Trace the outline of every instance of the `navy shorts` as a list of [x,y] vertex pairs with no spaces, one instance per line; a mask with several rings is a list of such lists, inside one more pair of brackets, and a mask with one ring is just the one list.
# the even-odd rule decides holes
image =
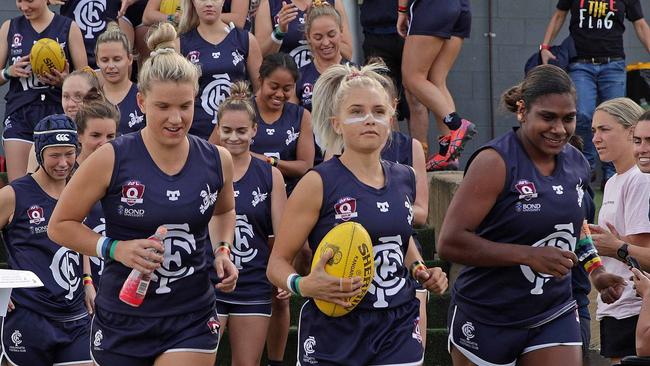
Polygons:
[[547,323],[535,328],[514,328],[494,326],[481,323],[463,313],[456,305],[452,303],[448,317],[449,335],[449,348],[451,352],[451,344],[473,363],[477,365],[515,365],[519,357],[523,354],[540,349],[556,346],[582,346],[580,323],[577,311],[570,311]]
[[408,35],[418,35],[433,36],[441,38],[448,39],[452,36],[463,38],[468,38],[470,35],[472,18],[469,0],[413,0],[410,6],[410,22]]
[[421,365],[423,361],[423,348],[419,325],[419,302],[414,298],[408,303],[396,308],[381,310],[356,309],[341,317],[329,317],[320,312],[312,300],[306,301],[301,310],[298,332],[298,365],[310,366],[315,365]]
[[272,309],[272,303],[264,304],[235,304],[217,300],[216,305],[217,314],[222,317],[235,316],[254,316],[271,317]]
[[50,115],[64,113],[60,104],[55,105],[42,102],[36,102],[22,107],[10,114],[5,116],[3,136],[3,140],[16,140],[33,143],[33,130],[37,123],[43,118]]
[[166,352],[175,352],[180,351],[206,353],[216,353],[219,341],[219,332],[220,324],[214,307],[182,315],[161,317],[136,317],[108,312],[96,306],[96,311],[91,324],[91,352],[94,361],[99,365],[141,366],[152,365],[157,357]]
[[91,362],[90,352],[88,344],[89,334],[89,317],[86,316],[79,320],[63,322],[54,321],[19,305],[3,319],[2,330],[2,342],[5,356],[12,365],[46,366],[59,365],[71,365]]

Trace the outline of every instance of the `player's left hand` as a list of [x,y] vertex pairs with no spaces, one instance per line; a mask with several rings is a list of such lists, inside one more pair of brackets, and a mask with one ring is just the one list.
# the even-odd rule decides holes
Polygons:
[[47,84],[54,86],[61,87],[65,78],[69,72],[69,64],[67,61],[63,72],[59,72],[58,70],[54,69],[48,74],[42,74],[38,76],[39,79],[42,83]]
[[284,300],[288,299],[292,296],[291,293],[281,288],[277,288],[277,293],[276,298],[280,300]]
[[590,277],[591,281],[596,290],[600,292],[601,300],[605,303],[609,304],[618,300],[622,294],[627,283],[623,277],[605,271],[603,266],[591,272]]
[[95,306],[96,291],[93,284],[91,282],[90,284],[84,285],[85,295],[85,300],[84,298],[85,305],[90,316],[94,314]]
[[409,18],[407,13],[398,12],[398,18],[396,27],[398,33],[402,38],[406,38],[408,32],[409,22]]
[[600,255],[610,257],[617,258],[617,251],[623,243],[617,231],[611,224],[607,223],[609,230],[603,228],[597,225],[589,225],[592,235],[592,239]]
[[417,271],[415,275],[417,280],[422,286],[424,288],[430,291],[440,294],[444,293],[448,286],[448,280],[445,272],[439,267],[432,267],[425,270],[424,269]]
[[229,255],[220,253],[215,256],[214,266],[218,277],[220,281],[215,287],[221,291],[226,292],[231,292],[235,289],[238,276],[238,270],[234,264],[230,259]]

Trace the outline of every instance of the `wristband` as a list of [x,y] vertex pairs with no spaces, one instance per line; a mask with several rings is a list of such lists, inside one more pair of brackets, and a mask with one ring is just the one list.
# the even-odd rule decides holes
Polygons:
[[114,253],[118,243],[118,240],[116,240],[112,239],[108,253],[108,257],[111,259],[115,260]]
[[279,164],[279,159],[271,156],[267,156],[266,159],[267,163],[268,163],[274,167],[277,167]]
[[416,260],[415,262],[410,265],[409,271],[413,279],[417,281],[416,272],[420,270],[426,270],[427,268],[425,264],[420,260]]
[[294,281],[296,277],[300,277],[299,276],[297,273],[292,273],[287,277],[286,284],[288,291],[294,295],[298,295],[298,294],[294,289]]
[[90,274],[84,274],[83,277],[83,283],[84,287],[86,285],[92,284],[93,282],[92,278]]
[[111,242],[113,239],[104,236],[100,236],[97,241],[96,246],[96,256],[99,258],[104,259],[109,257],[109,251]]
[[2,71],[2,75],[5,80],[8,81],[13,78],[10,74],[9,71],[9,69],[11,65],[7,65]]
[[302,277],[298,275],[293,278],[292,285],[293,293],[294,293],[298,296],[302,296],[299,286],[299,283],[302,278]]
[[275,32],[274,30],[271,34],[271,38],[274,43],[281,45],[283,43],[283,39],[277,37]]
[[408,10],[407,6],[403,5],[398,5],[398,12],[403,13],[407,13],[408,11]]
[[277,38],[281,40],[285,37],[286,33],[282,31],[281,32],[280,26],[279,24],[275,26],[273,30],[273,33],[275,33]]
[[231,251],[230,246],[231,248],[231,244],[227,242],[223,241],[221,241],[216,244],[217,247],[214,249],[213,253],[215,256],[216,257],[219,251],[227,251],[227,255],[230,256]]
[[539,51],[546,50],[550,50],[551,47],[547,44],[540,44],[539,49]]

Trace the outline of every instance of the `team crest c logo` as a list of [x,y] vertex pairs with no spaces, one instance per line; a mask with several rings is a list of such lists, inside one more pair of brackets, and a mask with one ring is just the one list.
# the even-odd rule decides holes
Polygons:
[[127,182],[126,184],[122,185],[122,193],[121,202],[123,202],[130,206],[137,204],[143,203],[143,198],[145,187],[146,186],[136,180],[132,180]]
[[[211,75],[214,80],[207,84],[201,96],[201,105],[206,113],[211,116],[215,116],[219,106],[230,94],[230,90],[232,83],[229,74],[225,73]],[[216,125],[216,119],[212,122]]]
[[249,239],[254,239],[254,232],[253,227],[249,222],[246,214],[242,215],[236,215],[235,239],[231,254],[231,260],[240,271],[243,267],[241,264],[251,262],[256,256],[259,250],[249,245]]
[[466,322],[466,323],[462,325],[461,329],[463,334],[467,340],[470,340],[476,336],[474,334],[475,328],[472,323],[473,322]]
[[94,38],[94,34],[98,33],[105,28],[106,22],[100,17],[106,10],[106,0],[81,0],[74,10],[75,21],[81,30],[84,31],[84,38],[89,39]]
[[515,185],[515,187],[519,193],[519,199],[523,199],[527,201],[538,197],[534,183],[527,180],[519,180]]
[[368,292],[374,294],[376,298],[373,304],[374,308],[385,308],[389,306],[388,298],[396,294],[402,289],[406,282],[405,278],[399,276],[398,269],[402,267],[404,258],[402,251],[402,240],[400,235],[392,236],[380,237],[377,245],[373,245],[375,269],[374,278],[369,288]]
[[[567,224],[559,224],[555,225],[556,232],[549,234],[549,235],[533,244],[532,247],[544,247],[549,246],[556,247],[563,250],[574,251],[576,244],[576,240],[574,233],[573,224],[569,223]],[[521,265],[519,266],[525,278],[534,285],[530,292],[533,295],[539,295],[543,294],[543,287],[553,276],[548,274],[540,273],[533,271],[529,266]]]
[[335,211],[335,219],[340,220],[347,221],[358,216],[358,214],[356,211],[356,199],[349,197],[345,197],[338,200],[334,207]]
[[200,51],[196,51],[190,51],[187,55],[187,59],[194,64],[195,64],[199,63],[200,57]]
[[219,334],[220,326],[220,322],[216,319],[213,317],[212,317],[208,320],[207,325],[210,330],[212,334]]
[[197,247],[195,238],[191,232],[188,223],[184,224],[164,224],[168,228],[168,232],[163,242],[164,250],[164,258],[160,268],[155,271],[152,276],[152,280],[157,281],[159,286],[155,291],[156,294],[164,294],[172,292],[172,289],[168,286],[172,283],[195,273],[195,268],[184,263],[184,258],[188,258],[196,254]]
[[94,337],[93,344],[95,347],[100,347],[103,339],[103,335],[102,330],[97,330],[95,333]]
[[77,274],[77,270],[81,263],[79,254],[64,247],[61,247],[54,255],[50,267],[52,275],[56,283],[69,293],[64,297],[69,300],[73,299],[75,291],[79,288],[81,281]]
[[21,337],[22,339],[22,335],[20,331],[19,330],[15,330],[12,334],[11,336],[11,340],[17,348],[22,342]]
[[12,38],[12,42],[11,46],[12,48],[21,47],[22,45],[23,36],[19,33],[15,33]]
[[32,205],[27,211],[27,212],[29,219],[29,223],[34,225],[38,225],[43,222],[45,221],[44,211],[43,208],[37,205]]

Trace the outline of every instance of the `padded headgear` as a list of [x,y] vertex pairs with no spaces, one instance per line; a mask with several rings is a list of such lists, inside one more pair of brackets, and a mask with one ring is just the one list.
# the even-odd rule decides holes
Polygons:
[[62,146],[70,146],[79,149],[78,141],[78,137],[75,123],[67,116],[63,114],[55,114],[46,117],[39,121],[34,130],[34,139],[35,151],[38,164],[42,166],[43,162],[43,152],[47,147]]

